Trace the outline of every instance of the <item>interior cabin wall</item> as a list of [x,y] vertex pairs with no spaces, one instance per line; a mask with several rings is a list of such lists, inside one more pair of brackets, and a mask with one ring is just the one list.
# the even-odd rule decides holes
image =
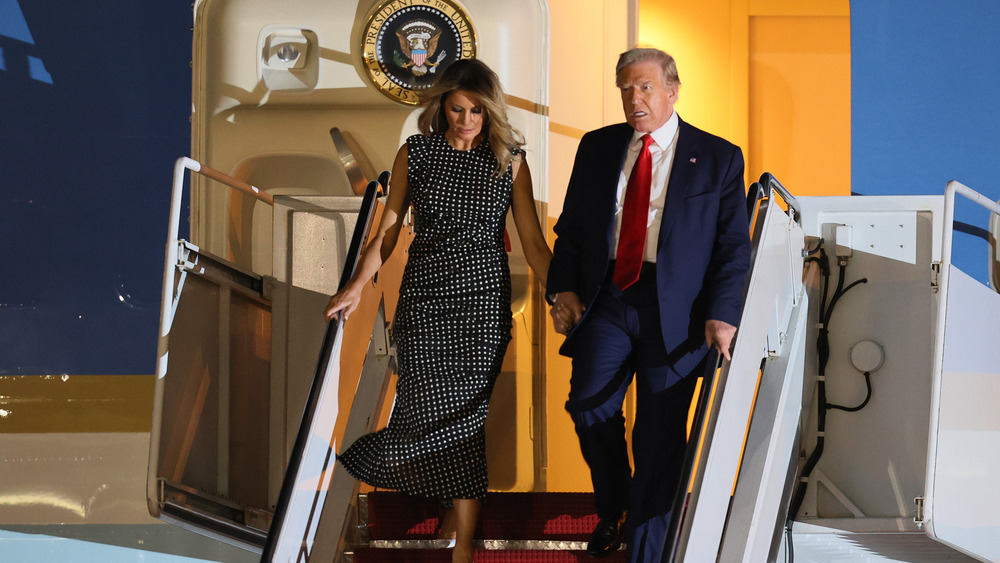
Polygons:
[[[543,216],[547,224],[547,234],[550,247],[554,240],[552,229],[560,214],[577,147],[585,132],[607,125],[623,121],[620,97],[614,83],[614,68],[619,54],[627,49],[635,34],[628,31],[636,23],[629,21],[630,5],[634,11],[636,0],[548,0],[552,34],[549,76],[551,105],[548,138],[547,209]],[[569,391],[570,359],[557,354],[564,337],[555,332],[546,310],[542,310],[545,342],[543,370],[541,374],[544,393],[537,407],[546,414],[539,427],[545,429],[539,469],[539,484],[549,491],[590,491],[592,486],[572,422],[564,406]]]
[[785,0],[708,0],[704,2],[640,2],[639,41],[662,48],[675,56],[682,85],[676,106],[679,115],[689,123],[730,140],[744,150],[747,184],[757,180],[764,171],[772,174],[796,195],[848,195],[851,188],[851,4],[846,0],[822,0],[792,3]]

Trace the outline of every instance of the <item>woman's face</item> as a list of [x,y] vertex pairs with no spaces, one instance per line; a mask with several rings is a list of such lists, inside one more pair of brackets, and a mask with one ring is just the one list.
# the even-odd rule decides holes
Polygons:
[[443,107],[449,127],[445,137],[456,147],[463,150],[472,148],[476,139],[482,131],[483,123],[483,108],[469,92],[462,90],[456,90],[449,94],[443,103]]

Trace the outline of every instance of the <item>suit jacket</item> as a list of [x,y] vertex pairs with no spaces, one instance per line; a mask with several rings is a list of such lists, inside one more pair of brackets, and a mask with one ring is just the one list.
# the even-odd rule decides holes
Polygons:
[[[745,279],[750,263],[750,242],[743,175],[745,167],[741,150],[726,140],[697,129],[680,119],[675,156],[670,175],[658,241],[656,269],[658,299],[663,340],[675,369],[684,376],[705,356],[704,327],[706,319],[722,320],[736,326],[740,320]],[[589,310],[604,283],[611,254],[618,179],[634,129],[626,124],[616,124],[587,133],[580,142],[560,218],[554,228],[557,237],[547,282],[547,294],[574,290]],[[574,350],[574,334],[570,332],[559,352],[572,357]]]

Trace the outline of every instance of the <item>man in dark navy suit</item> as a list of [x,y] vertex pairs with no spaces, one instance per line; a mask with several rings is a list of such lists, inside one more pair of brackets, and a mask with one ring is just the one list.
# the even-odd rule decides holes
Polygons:
[[[557,238],[546,284],[556,331],[568,335],[559,352],[572,358],[571,386],[566,407],[574,422],[584,457],[591,471],[599,522],[591,537],[587,553],[598,557],[612,553],[626,540],[630,561],[659,561],[686,447],[686,420],[697,374],[712,346],[727,358],[742,310],[742,291],[751,256],[743,177],[745,164],[739,147],[681,121],[674,110],[680,84],[673,58],[657,49],[633,49],[622,54],[615,71],[627,124],[611,125],[586,134],[579,145],[562,212],[555,228]],[[623,398],[633,377],[637,386],[637,406],[632,441],[635,470],[630,469],[622,409]]]

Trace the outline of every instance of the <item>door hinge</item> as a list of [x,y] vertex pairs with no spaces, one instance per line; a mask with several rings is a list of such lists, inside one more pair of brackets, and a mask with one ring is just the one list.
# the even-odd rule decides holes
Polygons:
[[913,520],[918,526],[922,527],[924,523],[924,497],[915,497],[914,500],[916,510],[916,514]]

